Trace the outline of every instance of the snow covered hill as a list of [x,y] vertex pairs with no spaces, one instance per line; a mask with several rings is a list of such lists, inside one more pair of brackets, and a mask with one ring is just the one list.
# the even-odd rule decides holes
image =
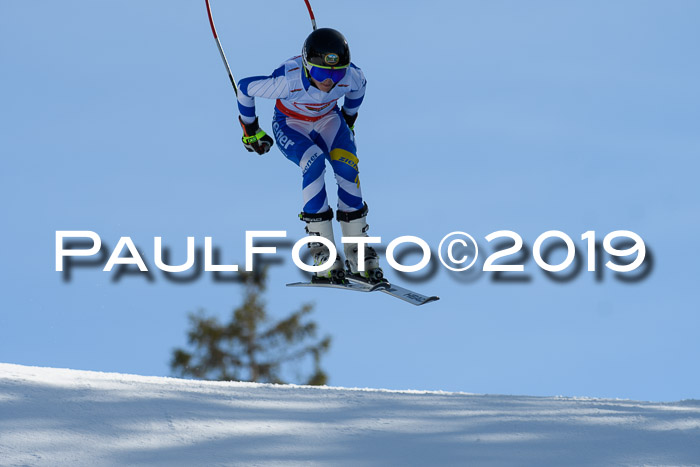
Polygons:
[[628,465],[700,465],[700,401],[657,403],[617,400],[522,397],[430,392],[397,391],[207,382],[0,364],[0,465],[198,465]]

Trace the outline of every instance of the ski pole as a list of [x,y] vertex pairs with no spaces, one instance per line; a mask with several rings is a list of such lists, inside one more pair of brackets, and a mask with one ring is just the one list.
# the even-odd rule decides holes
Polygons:
[[[222,59],[223,61],[235,94],[237,97],[238,91],[237,86],[224,52],[215,27],[209,0],[205,0],[209,20],[212,32]],[[306,4],[312,24],[313,30],[317,29],[314,13],[310,4],[309,0],[304,0]]]
[[[205,0],[209,19],[210,25],[219,51],[222,59],[226,68],[229,78],[234,90],[237,97],[238,92],[236,83],[231,71],[216,31],[209,2],[209,0]],[[308,1],[306,0],[308,6]],[[314,27],[315,30],[315,24]]]
[[315,19],[313,11],[309,2],[309,0],[304,0],[306,4],[311,20],[312,24],[313,30],[316,30],[317,28]]

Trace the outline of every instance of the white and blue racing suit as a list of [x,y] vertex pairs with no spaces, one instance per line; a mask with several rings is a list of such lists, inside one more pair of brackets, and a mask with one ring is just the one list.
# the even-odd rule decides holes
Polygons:
[[327,93],[313,87],[307,77],[300,56],[287,60],[270,75],[245,78],[239,82],[238,105],[242,120],[246,123],[252,123],[256,117],[254,97],[277,99],[272,128],[278,146],[286,158],[298,165],[302,171],[302,190],[304,205],[303,212],[311,214],[324,212],[329,209],[324,180],[326,160],[330,161],[338,186],[338,210],[350,212],[362,209],[364,205],[360,188],[357,152],[353,134],[337,106],[337,101],[344,96],[343,109],[346,114],[351,116],[357,113],[365,93],[366,81],[363,72],[352,63],[342,79]]

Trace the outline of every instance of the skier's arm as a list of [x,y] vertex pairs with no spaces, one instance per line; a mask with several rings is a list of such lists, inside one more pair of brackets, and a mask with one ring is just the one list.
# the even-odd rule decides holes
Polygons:
[[366,85],[366,80],[361,70],[353,65],[351,65],[350,71],[354,76],[350,91],[345,95],[344,102],[341,111],[344,118],[349,127],[354,131],[354,123],[357,118],[359,108],[364,98]]
[[273,140],[259,127],[256,113],[254,96],[275,99],[287,97],[289,88],[285,75],[285,64],[279,67],[269,76],[256,76],[243,79],[239,82],[237,99],[240,115],[239,119],[243,130],[242,141],[247,150],[262,155],[269,151],[273,144]]
[[351,92],[345,95],[344,103],[342,108],[347,115],[356,115],[363,100],[365,88],[364,89],[364,85],[359,91]]
[[255,97],[274,99],[286,98],[289,93],[289,87],[285,75],[285,66],[284,64],[279,67],[269,76],[254,76],[240,80],[238,84],[238,106],[242,121],[247,124],[251,123],[256,119],[255,102]]

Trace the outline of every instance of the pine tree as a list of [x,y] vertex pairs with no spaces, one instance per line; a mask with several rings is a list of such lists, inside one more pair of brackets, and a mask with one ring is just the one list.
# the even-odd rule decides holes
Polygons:
[[323,385],[327,383],[327,376],[320,366],[321,356],[329,350],[331,339],[328,335],[319,341],[315,339],[317,327],[315,322],[305,320],[313,310],[313,305],[305,304],[286,318],[270,324],[261,295],[265,289],[266,273],[240,273],[240,277],[245,289],[243,304],[234,310],[231,321],[227,323],[220,323],[216,317],[209,317],[202,311],[189,315],[190,327],[188,334],[188,341],[192,350],[174,349],[170,367],[178,376],[214,380],[230,380],[275,383],[284,383],[281,376],[283,368],[294,363],[304,362],[310,357],[313,363],[313,373],[302,383],[312,385]]

